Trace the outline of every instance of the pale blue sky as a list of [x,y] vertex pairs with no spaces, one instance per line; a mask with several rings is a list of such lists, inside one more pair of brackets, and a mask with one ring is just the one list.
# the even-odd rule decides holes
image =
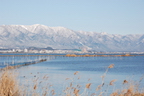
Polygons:
[[52,27],[62,26],[73,30],[80,31],[78,30],[89,31],[102,32],[106,32],[110,34],[144,34],[144,0],[0,0],[0,25],[9,25],[13,24],[20,25],[26,25],[41,24],[46,25]]

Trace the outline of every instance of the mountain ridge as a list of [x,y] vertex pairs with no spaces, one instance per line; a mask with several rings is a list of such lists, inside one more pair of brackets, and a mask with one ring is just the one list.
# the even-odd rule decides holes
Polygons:
[[114,34],[109,34],[105,32],[100,33],[96,32],[76,31],[63,27],[50,27],[43,25],[39,24],[36,24],[32,25],[1,25],[0,28],[0,47],[26,47],[24,48],[33,46],[36,47],[45,47],[45,48],[49,46],[56,49],[75,49],[84,48],[89,50],[104,51],[144,51],[144,34],[130,34],[126,35]]

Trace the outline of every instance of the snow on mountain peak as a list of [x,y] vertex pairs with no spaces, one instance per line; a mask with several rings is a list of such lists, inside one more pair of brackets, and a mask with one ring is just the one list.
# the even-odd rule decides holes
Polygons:
[[109,34],[105,32],[99,33],[95,32],[75,31],[69,29],[64,27],[51,27],[39,24],[35,24],[33,25],[4,25],[0,26],[0,47],[23,47],[21,46],[28,47],[32,46],[39,47],[45,47],[50,46],[54,48],[60,49],[64,49],[68,48],[72,49],[73,48],[81,48],[85,47],[89,49],[91,48],[97,51],[144,51],[143,46],[144,48],[144,36],[143,34],[139,35],[135,35],[131,34],[132,35],[123,35]]
[[37,26],[44,27],[48,27],[48,26],[40,24],[35,24],[34,25],[30,25],[30,26],[39,27]]
[[106,35],[108,33],[104,32],[101,32],[102,35]]

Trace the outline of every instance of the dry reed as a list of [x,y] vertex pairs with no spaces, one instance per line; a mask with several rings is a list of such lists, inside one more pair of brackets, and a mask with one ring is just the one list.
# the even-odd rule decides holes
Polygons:
[[14,75],[11,71],[5,70],[7,71],[3,71],[1,72],[0,85],[0,96],[20,96],[20,90],[18,84],[18,83],[15,76],[17,75]]
[[[100,85],[98,85],[98,86],[91,83],[87,83],[85,86],[85,87],[81,85],[74,83],[77,82],[75,81],[80,79],[80,77],[78,77],[78,71],[74,72],[74,78],[67,78],[65,79],[67,83],[68,82],[64,87],[64,91],[61,94],[61,95],[56,94],[55,90],[53,89],[51,84],[47,83],[49,78],[48,75],[44,75],[43,78],[40,78],[35,75],[32,77],[36,78],[30,83],[32,83],[31,86],[27,87],[22,85],[20,86],[16,76],[15,73],[8,69],[15,69],[12,67],[7,67],[6,66],[5,71],[1,71],[0,84],[0,96],[108,96],[109,88],[114,87],[114,83],[118,80],[114,79],[109,82],[109,84],[105,84],[105,78],[109,69],[112,68],[114,68],[114,64],[110,64],[107,68],[105,72],[101,77],[102,81]],[[133,82],[125,80],[122,82],[122,86],[128,86],[122,89],[114,89],[110,96],[144,96],[144,90],[139,88],[139,85],[143,78],[141,78],[139,82],[136,84]],[[91,87],[92,85],[95,86],[96,89],[94,93],[90,93],[89,90],[94,87]],[[90,80],[89,78],[87,82],[90,82]],[[42,83],[46,86],[41,86],[42,84]],[[26,76],[23,76],[23,78],[26,78]],[[37,74],[40,74],[38,71]],[[30,74],[33,75],[33,73]],[[108,87],[103,87],[106,86]],[[110,86],[112,87],[109,87]]]

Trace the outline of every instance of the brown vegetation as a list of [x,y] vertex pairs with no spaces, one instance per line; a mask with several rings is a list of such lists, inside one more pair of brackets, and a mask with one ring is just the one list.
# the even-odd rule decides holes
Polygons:
[[[75,81],[81,79],[78,77],[79,73],[78,71],[74,72],[74,74],[72,74],[76,77],[72,78],[68,78],[64,79],[67,81],[71,81],[65,86],[64,85],[65,90],[61,93],[61,95],[56,94],[55,90],[51,87],[53,86],[47,82],[49,77],[46,74],[42,79],[41,77],[42,81],[38,82],[40,78],[38,77],[33,80],[31,86],[27,87],[22,85],[20,86],[16,76],[13,69],[15,68],[11,67],[11,66],[4,68],[8,70],[2,71],[1,70],[0,81],[0,96],[108,96],[109,89],[106,89],[109,88],[114,87],[115,83],[118,80],[114,79],[109,82],[109,84],[105,84],[105,78],[109,69],[112,68],[114,68],[114,64],[110,64],[107,68],[105,72],[101,77],[102,81],[100,85],[94,85],[91,82],[90,84],[90,79],[88,79],[88,83],[83,86],[74,83]],[[120,86],[123,88],[116,89],[109,95],[112,96],[144,96],[144,89],[140,89],[139,85],[141,82],[143,78],[143,76],[140,81],[136,83],[135,83],[131,81],[124,80],[122,83],[123,86]],[[95,86],[95,92],[91,93],[89,93],[90,90],[92,85],[94,86]],[[39,87],[39,84],[42,84],[40,83],[44,83],[45,86],[43,86]],[[107,88],[105,87],[103,86],[109,86]],[[125,86],[127,87],[122,87]],[[24,77],[25,79],[25,76]],[[83,87],[85,88],[82,88]],[[42,90],[39,90],[40,89]],[[42,92],[39,92],[40,91]]]
[[4,71],[1,73],[0,84],[0,96],[20,96],[20,92],[19,88],[15,75],[10,71]]
[[119,57],[132,56],[136,56],[134,55],[128,54],[116,55],[99,55],[87,54],[81,55],[71,54],[67,54],[64,56],[69,57]]

